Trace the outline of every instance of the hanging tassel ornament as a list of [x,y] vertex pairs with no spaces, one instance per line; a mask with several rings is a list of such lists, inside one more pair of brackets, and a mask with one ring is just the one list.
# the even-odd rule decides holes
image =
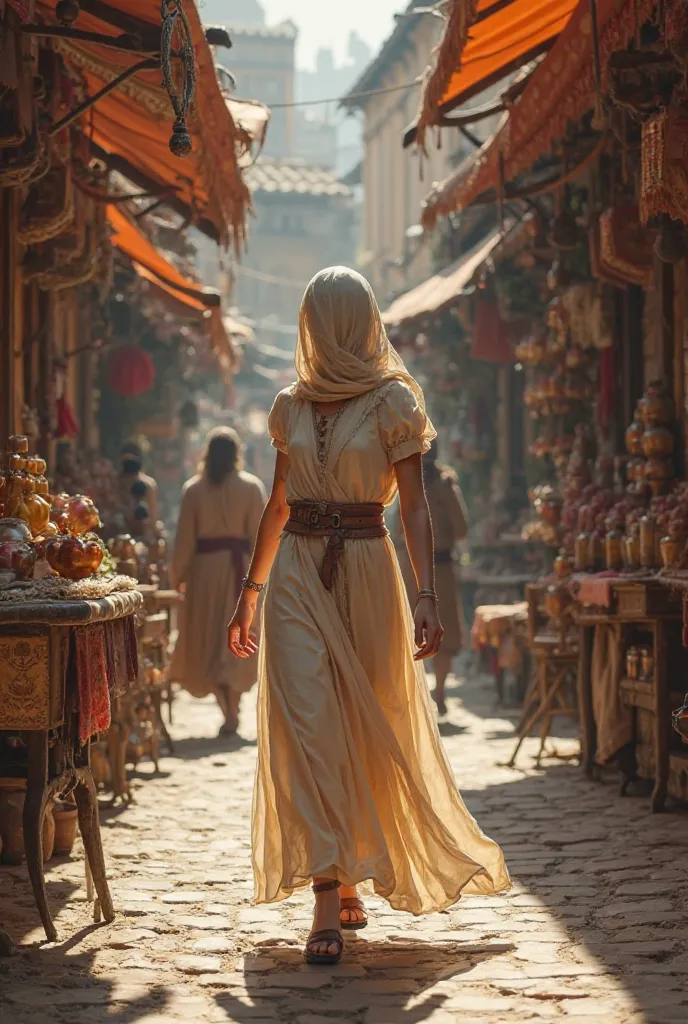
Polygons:
[[[161,41],[161,65],[164,87],[168,94],[175,113],[175,119],[172,136],[169,142],[169,148],[174,155],[180,157],[188,156],[192,149],[192,141],[186,123],[195,90],[196,64],[190,24],[184,11],[182,0],[162,0],[161,7],[162,26]],[[181,61],[181,73],[183,83],[180,94],[175,85],[172,68],[172,58],[177,55]],[[174,53],[172,43],[176,28],[178,40],[177,54]]]

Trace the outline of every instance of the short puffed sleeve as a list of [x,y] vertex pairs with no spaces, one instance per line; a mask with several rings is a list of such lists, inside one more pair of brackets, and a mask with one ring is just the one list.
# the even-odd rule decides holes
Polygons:
[[284,389],[276,397],[268,417],[268,431],[271,438],[272,446],[283,453],[288,455],[288,431],[289,411],[291,403],[291,394],[290,389]]
[[403,381],[396,381],[388,386],[378,410],[378,418],[381,442],[388,455],[389,461],[393,464],[418,453],[422,454],[429,450],[431,440],[436,436],[436,432],[413,391]]

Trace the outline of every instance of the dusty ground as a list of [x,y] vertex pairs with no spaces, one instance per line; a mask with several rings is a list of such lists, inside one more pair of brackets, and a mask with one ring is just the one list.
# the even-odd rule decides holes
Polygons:
[[347,943],[344,962],[334,970],[305,967],[300,953],[309,925],[310,896],[304,895],[274,907],[252,907],[249,867],[249,818],[255,750],[252,708],[246,707],[241,731],[246,740],[230,745],[211,738],[220,724],[213,705],[180,698],[175,706],[178,757],[164,759],[162,775],[153,779],[143,767],[135,806],[120,812],[104,811],[106,853],[118,917],[113,926],[91,926],[80,857],[51,865],[47,879],[61,942],[43,947],[24,870],[0,868],[0,921],[21,946],[16,957],[0,960],[0,1021],[15,1024],[165,1024],[172,1021],[394,1024],[553,1021],[666,1024],[688,1021],[688,889],[687,884],[688,812],[651,816],[647,798],[619,799],[615,784],[587,784],[576,767],[554,763],[539,773],[528,768],[535,741],[525,749],[519,772],[498,767],[512,749],[512,721],[492,713],[490,683],[476,679],[454,689],[444,739],[466,801],[485,829],[505,848],[515,884],[510,895],[489,899],[467,898],[452,910],[420,920],[392,912],[371,898],[372,927]]

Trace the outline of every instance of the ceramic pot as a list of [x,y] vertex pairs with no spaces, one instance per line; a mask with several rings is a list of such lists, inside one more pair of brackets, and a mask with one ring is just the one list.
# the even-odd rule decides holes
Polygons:
[[622,535],[620,531],[616,530],[610,530],[605,537],[605,562],[607,570],[617,570],[621,569],[623,565],[622,544]]
[[[19,865],[23,863],[25,856],[25,849],[23,823],[26,783],[21,779],[0,779],[0,838],[2,842],[2,864]],[[42,829],[43,861],[47,862],[53,855],[55,836],[55,824],[53,814],[53,805],[51,801],[46,807]]]
[[627,452],[631,455],[637,456],[642,454],[642,442],[644,431],[644,425],[635,419],[629,426],[625,433],[625,442]]
[[660,539],[660,548],[661,560],[663,567],[668,568],[676,564],[679,560],[683,552],[685,545],[685,541],[680,538],[675,538],[670,536],[666,536]]
[[660,394],[651,394],[647,393],[639,402],[639,413],[641,420],[646,427],[661,426],[670,423],[673,415],[673,402],[668,396]]
[[21,780],[0,780],[0,838],[2,842],[2,863],[8,865],[21,865],[24,858],[23,813],[25,793],[21,787]]
[[644,647],[641,651],[640,658],[640,675],[642,679],[649,681],[653,679],[654,675],[654,657],[652,649],[648,647]]
[[588,551],[587,567],[590,571],[594,571],[604,563],[605,550],[603,538],[598,533],[592,533],[589,538]]
[[79,537],[64,536],[50,539],[46,544],[46,557],[49,564],[62,577],[75,580],[83,579],[94,573],[102,562],[104,550],[100,541],[96,539],[83,540]]
[[78,829],[78,814],[76,806],[66,803],[57,803],[53,810],[55,828],[54,847],[54,856],[67,856],[71,855]]
[[625,568],[632,570],[637,568],[640,564],[640,544],[638,535],[634,533],[625,537],[623,544],[623,551]]
[[656,527],[654,517],[649,514],[641,519],[640,524],[640,565],[644,568],[654,568],[656,555]]
[[12,435],[8,437],[7,445],[9,453],[16,453],[20,454],[27,453],[29,449],[28,437],[23,435]]
[[637,647],[631,647],[627,650],[626,657],[626,674],[628,679],[637,680],[639,676],[640,666],[640,653]]
[[586,570],[588,565],[588,556],[590,536],[587,532],[581,532],[576,538],[574,544],[574,569],[578,572],[582,572]]
[[652,457],[666,459],[671,455],[674,447],[674,439],[671,431],[664,427],[659,426],[646,429],[642,436],[642,452],[648,459]]

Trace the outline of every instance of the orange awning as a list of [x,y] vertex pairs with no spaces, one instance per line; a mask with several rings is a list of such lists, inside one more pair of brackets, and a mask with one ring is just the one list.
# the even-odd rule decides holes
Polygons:
[[186,311],[206,321],[211,344],[225,369],[232,370],[237,364],[237,353],[223,318],[218,292],[201,289],[196,281],[183,275],[154,245],[132,220],[117,206],[108,204],[108,220],[112,234],[112,244],[131,260],[135,272],[177,303],[182,304]]
[[[494,190],[496,199],[501,174],[506,185],[505,198],[509,196],[509,184],[530,168],[539,157],[549,153],[555,140],[564,136],[568,122],[578,122],[595,104],[595,82],[590,15],[588,0],[581,0],[567,26],[551,50],[533,74],[520,96],[498,130],[475,155],[444,181],[435,185],[424,202],[421,219],[424,227],[432,227],[441,216],[464,209],[479,196]],[[597,0],[600,55],[603,71],[612,52],[627,47],[638,27],[651,16],[656,0]]]
[[497,0],[450,0],[446,28],[437,50],[434,66],[427,73],[416,131],[416,139],[422,146],[426,129],[440,122],[442,116],[549,49],[566,25],[578,0]]
[[[161,85],[161,69],[139,71],[89,109],[81,118],[88,136],[126,175],[128,166],[136,183],[148,180],[158,186],[169,186],[171,197],[188,209],[195,220],[224,244],[232,240],[238,248],[245,237],[245,218],[250,205],[250,193],[242,179],[239,161],[251,144],[250,134],[234,121],[230,107],[219,86],[212,56],[195,2],[187,1],[184,6],[191,30],[197,64],[195,100],[188,123],[194,147],[189,157],[174,157],[168,146],[175,117],[169,97]],[[91,96],[126,70],[160,49],[161,19],[161,0],[111,0],[97,6],[98,16],[82,9],[74,28],[115,38],[127,30],[143,34],[142,53],[126,52],[95,43],[59,38],[52,44],[81,76]],[[54,24],[56,0],[38,0],[35,13],[45,21]]]
[[471,250],[456,261],[415,288],[397,298],[383,314],[382,318],[386,328],[399,327],[404,323],[424,315],[438,312],[454,300],[468,284],[499,243],[502,236],[500,231],[495,231]]
[[134,262],[140,265],[147,273],[143,275],[153,279],[158,284],[175,293],[181,302],[197,309],[205,309],[219,307],[220,299],[217,292],[204,291],[196,281],[183,275],[153,244],[150,240],[128,216],[116,205],[108,204],[108,220],[112,233],[111,239],[114,245]]

